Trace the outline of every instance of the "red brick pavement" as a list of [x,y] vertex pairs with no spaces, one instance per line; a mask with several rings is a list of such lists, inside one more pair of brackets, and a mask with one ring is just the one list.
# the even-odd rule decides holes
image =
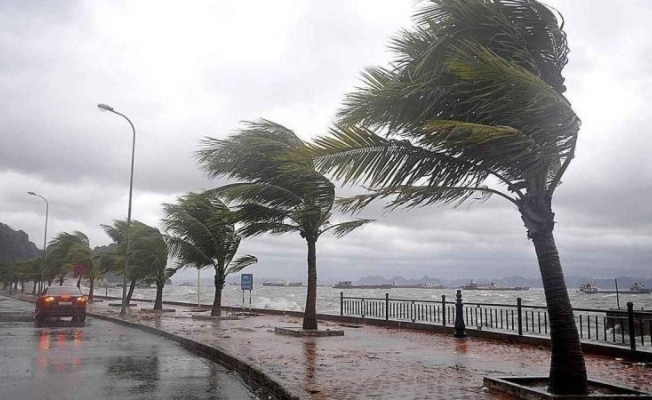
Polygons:
[[[251,364],[293,391],[306,393],[307,398],[320,399],[495,399],[495,394],[486,392],[482,384],[482,377],[489,375],[546,375],[549,362],[549,351],[545,348],[472,338],[460,341],[450,336],[368,326],[356,327],[342,326],[334,322],[320,322],[320,328],[344,329],[345,337],[293,337],[275,334],[274,327],[300,326],[301,320],[293,317],[266,315],[250,316],[237,320],[201,320],[192,318],[188,309],[174,305],[176,312],[155,315],[147,312],[131,310],[125,318],[131,321],[151,326],[218,348]],[[610,358],[587,355],[586,360],[590,378],[652,391],[652,370],[642,365],[637,365]],[[119,308],[108,307],[107,303],[95,303],[90,308],[94,312],[117,317]],[[140,306],[152,307],[147,302]]]

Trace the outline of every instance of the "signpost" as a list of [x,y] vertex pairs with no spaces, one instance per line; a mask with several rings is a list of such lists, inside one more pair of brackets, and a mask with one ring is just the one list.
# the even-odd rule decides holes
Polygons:
[[249,307],[251,312],[251,292],[253,288],[253,274],[241,274],[241,289],[243,292],[243,310],[244,312],[245,300],[245,291],[248,290],[249,292]]

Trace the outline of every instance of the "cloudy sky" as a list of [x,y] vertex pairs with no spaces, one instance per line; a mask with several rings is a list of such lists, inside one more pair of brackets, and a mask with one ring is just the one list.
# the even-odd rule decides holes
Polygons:
[[[359,82],[360,71],[366,66],[388,63],[392,56],[386,45],[397,30],[410,26],[415,0],[246,1],[49,1],[10,0],[0,2],[0,223],[25,231],[40,249],[43,243],[44,201],[26,194],[32,190],[48,198],[50,205],[48,241],[62,231],[84,231],[94,246],[111,242],[99,226],[127,216],[131,130],[124,118],[98,111],[97,103],[107,103],[133,120],[137,130],[133,218],[157,226],[163,202],[173,202],[181,194],[219,185],[203,177],[192,156],[203,136],[226,138],[244,120],[267,118],[291,128],[306,141],[326,132],[345,94]],[[566,274],[608,277],[622,275],[652,276],[652,193],[648,112],[652,99],[652,37],[649,33],[652,3],[644,0],[549,0],[564,16],[571,50],[565,74],[568,97],[583,122],[576,157],[555,195],[556,237]],[[511,275],[538,276],[536,258],[517,211],[505,201],[495,197],[483,204],[455,209],[436,207],[385,214],[377,206],[364,214],[379,221],[339,241],[325,236],[318,243],[319,278],[354,280],[363,275],[456,278],[485,278]],[[306,244],[298,235],[254,238],[243,243],[241,251],[259,256],[259,265],[247,269],[258,276],[305,280]],[[180,278],[196,276],[188,270]]]

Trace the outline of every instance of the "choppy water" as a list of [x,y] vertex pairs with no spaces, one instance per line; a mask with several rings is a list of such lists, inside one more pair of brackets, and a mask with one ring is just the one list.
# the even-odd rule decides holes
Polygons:
[[[260,286],[251,291],[251,307],[291,311],[304,311],[307,287],[278,287]],[[350,297],[383,298],[389,293],[390,298],[440,301],[445,294],[448,302],[455,301],[455,289],[345,289],[344,295]],[[544,289],[531,289],[527,291],[463,291],[464,302],[508,304],[516,305],[516,298],[521,296],[523,305],[545,305]],[[585,294],[570,288],[569,294],[574,308],[608,309],[617,307],[616,294]],[[321,313],[340,313],[340,289],[320,285],[317,289],[317,310]],[[197,302],[197,287],[167,285],[164,290],[163,301]],[[652,310],[652,294],[620,294],[620,307],[625,308],[627,302],[632,301],[635,309]],[[227,285],[223,291],[222,305],[231,306],[243,306],[243,293],[239,286]],[[134,293],[133,299],[155,299],[155,289],[137,288]],[[201,286],[201,303],[212,304],[214,293],[214,288]],[[122,288],[99,288],[95,293],[121,297]],[[245,291],[245,306],[249,307],[249,292]]]

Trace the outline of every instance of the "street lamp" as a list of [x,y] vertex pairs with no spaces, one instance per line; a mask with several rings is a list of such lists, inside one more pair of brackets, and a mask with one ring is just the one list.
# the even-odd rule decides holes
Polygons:
[[44,236],[43,243],[44,241],[43,250],[43,264],[41,268],[41,278],[39,284],[39,293],[41,293],[43,289],[44,271],[45,265],[46,251],[47,229],[48,224],[49,204],[46,198],[40,195],[30,191],[31,192],[27,192],[29,195],[38,197],[44,200],[46,204],[45,227]]
[[129,199],[126,234],[126,245],[125,264],[123,274],[123,287],[122,304],[120,314],[125,315],[126,314],[127,300],[126,292],[127,282],[127,278],[129,267],[130,237],[131,211],[132,207],[133,176],[134,168],[135,144],[136,133],[133,123],[124,115],[116,111],[111,107],[105,104],[99,103],[98,108],[102,111],[108,111],[118,115],[126,119],[129,123],[132,129],[133,136],[132,145],[131,170],[130,176]]

